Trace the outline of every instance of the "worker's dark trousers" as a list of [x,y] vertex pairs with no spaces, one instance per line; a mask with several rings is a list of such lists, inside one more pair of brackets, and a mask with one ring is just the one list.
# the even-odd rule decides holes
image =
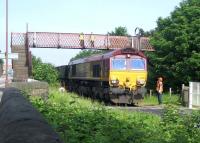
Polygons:
[[157,95],[159,104],[162,104],[162,93],[157,92]]

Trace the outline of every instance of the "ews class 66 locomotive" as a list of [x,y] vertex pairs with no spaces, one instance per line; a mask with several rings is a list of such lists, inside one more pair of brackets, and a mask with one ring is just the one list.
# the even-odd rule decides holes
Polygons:
[[66,66],[59,67],[59,71],[61,71],[62,79],[68,89],[68,90],[77,92],[81,95],[88,96],[95,99],[101,99],[101,100],[115,103],[136,104],[140,103],[144,96],[145,92],[145,86],[147,79],[147,60],[144,54],[141,52],[131,48],[126,48],[124,49],[119,49],[103,54],[76,60],[72,61]]

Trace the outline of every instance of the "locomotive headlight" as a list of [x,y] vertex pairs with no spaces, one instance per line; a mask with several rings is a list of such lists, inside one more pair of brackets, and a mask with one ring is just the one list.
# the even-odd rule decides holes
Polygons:
[[112,85],[116,85],[115,86],[119,84],[119,80],[117,78],[116,80],[112,80],[110,81]]
[[137,82],[137,85],[144,85],[145,84],[145,80],[141,79],[139,79],[135,82]]
[[116,84],[117,82],[117,80],[111,80],[112,85],[113,84]]
[[111,80],[111,83],[114,84],[119,83],[119,81],[117,80]]
[[126,57],[129,58],[132,56],[129,54],[127,54]]

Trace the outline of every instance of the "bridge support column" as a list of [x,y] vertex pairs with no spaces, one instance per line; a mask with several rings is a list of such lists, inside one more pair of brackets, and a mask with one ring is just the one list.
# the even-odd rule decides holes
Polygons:
[[[26,37],[27,37],[26,34],[22,34],[14,35],[12,34],[11,48],[11,52],[14,53],[18,53],[18,59],[14,60],[12,60],[13,71],[14,71],[13,77],[13,81],[27,81],[28,78],[30,74],[30,63],[29,65],[30,57],[30,53],[28,48]],[[17,42],[17,37],[18,39],[18,41]],[[20,43],[18,42],[19,41],[20,41]]]

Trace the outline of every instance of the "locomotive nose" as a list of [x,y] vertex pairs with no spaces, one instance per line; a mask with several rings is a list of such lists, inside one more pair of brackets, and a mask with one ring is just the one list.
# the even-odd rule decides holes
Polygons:
[[125,80],[124,84],[125,88],[129,88],[130,89],[131,88],[131,84],[130,80],[131,82],[130,77],[126,77]]
[[126,77],[126,82],[130,82],[130,78],[128,77]]

